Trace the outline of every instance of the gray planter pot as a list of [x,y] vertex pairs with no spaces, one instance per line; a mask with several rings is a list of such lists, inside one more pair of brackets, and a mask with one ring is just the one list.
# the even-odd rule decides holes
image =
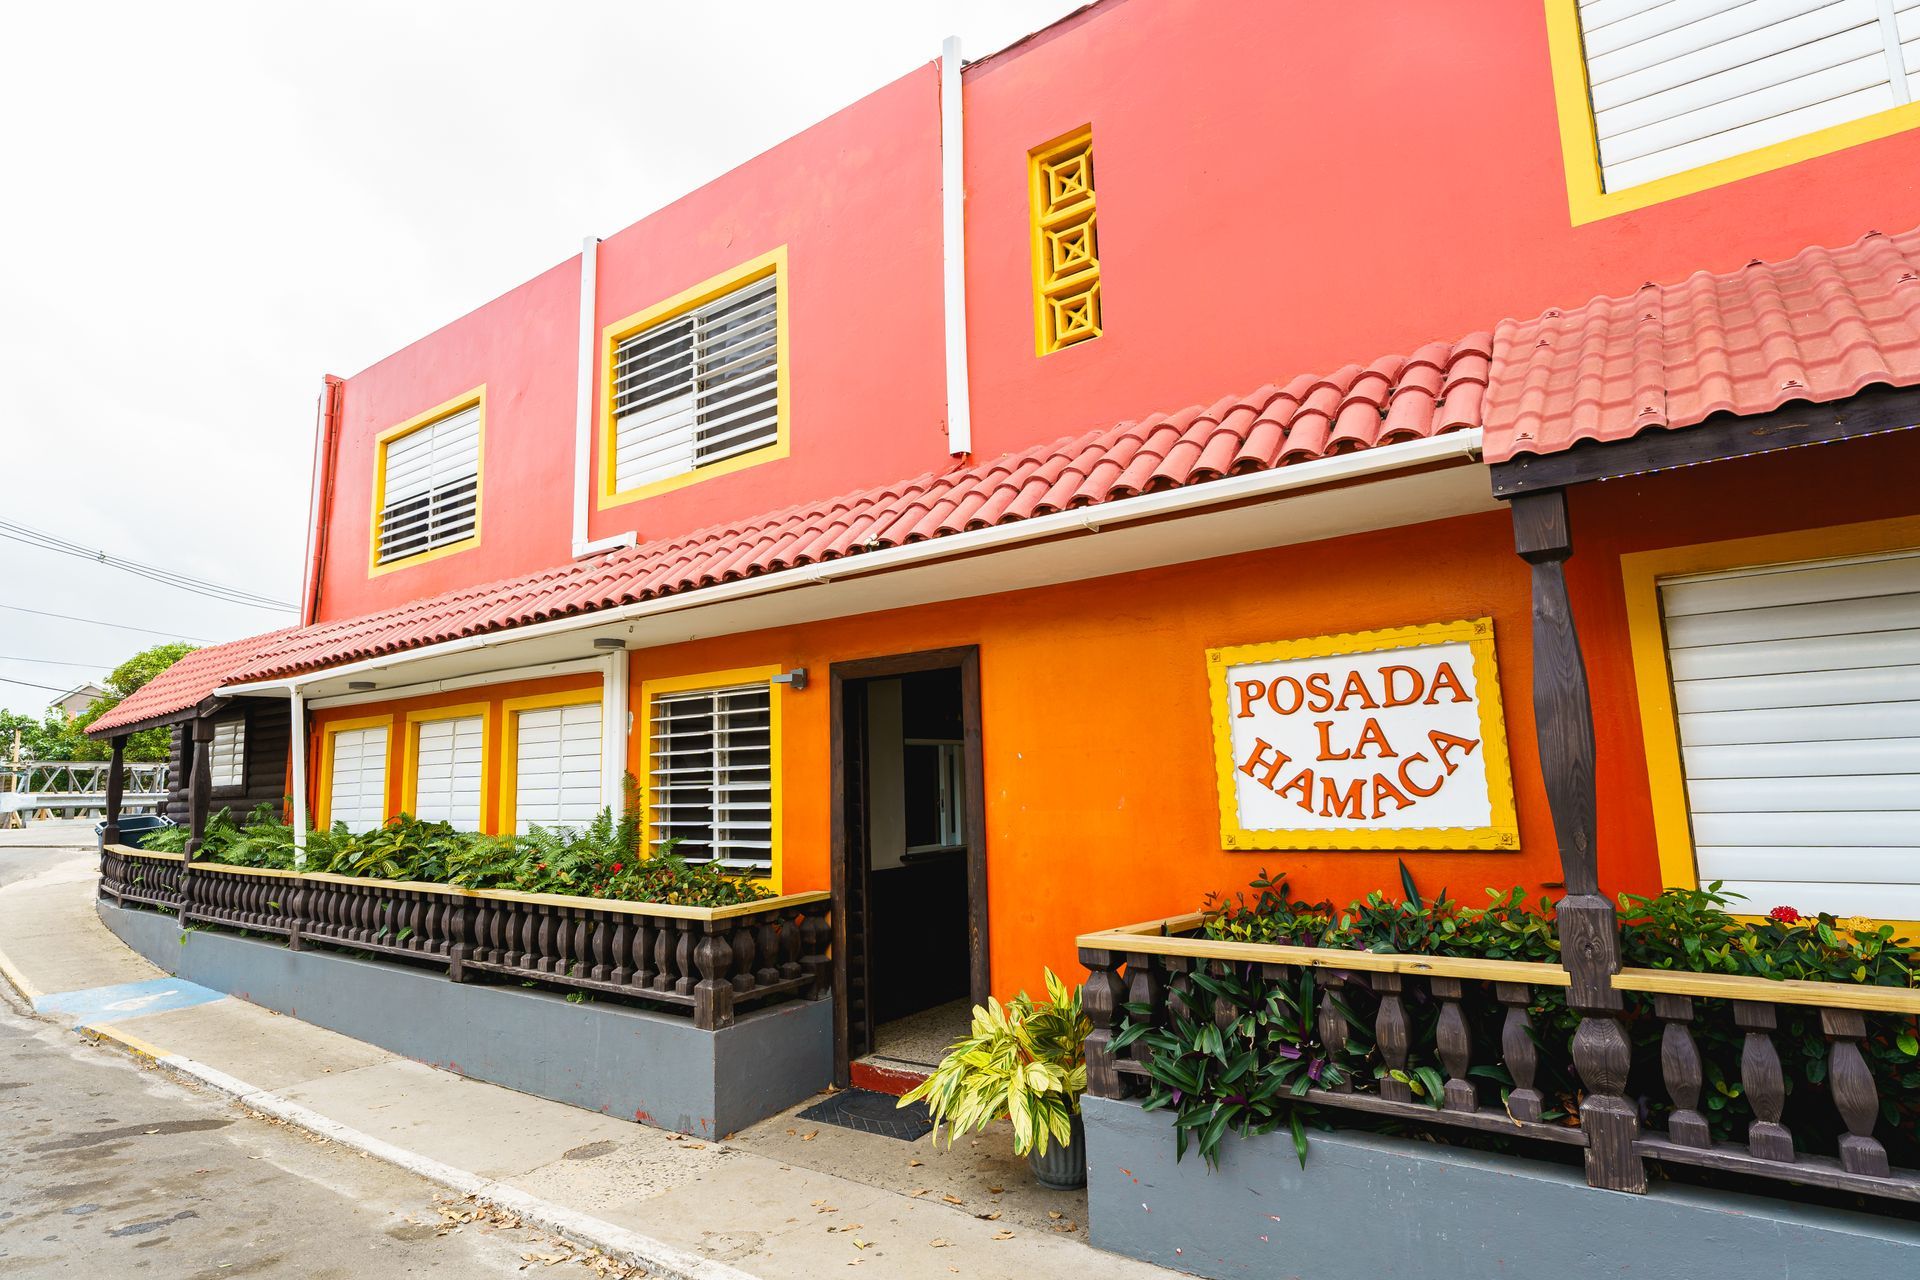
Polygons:
[[1085,1127],[1079,1114],[1074,1114],[1072,1121],[1071,1141],[1065,1144],[1052,1140],[1043,1156],[1036,1145],[1029,1153],[1030,1167],[1037,1182],[1044,1187],[1057,1190],[1071,1190],[1085,1187],[1087,1179]]

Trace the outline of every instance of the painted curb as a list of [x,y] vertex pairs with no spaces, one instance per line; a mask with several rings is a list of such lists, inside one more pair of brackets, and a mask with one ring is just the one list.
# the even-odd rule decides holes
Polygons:
[[643,1234],[545,1200],[510,1185],[426,1157],[347,1126],[269,1090],[263,1090],[192,1059],[163,1051],[139,1038],[107,1027],[77,1027],[72,1028],[97,1045],[130,1053],[170,1073],[234,1098],[241,1105],[392,1165],[458,1194],[518,1216],[525,1222],[671,1280],[759,1280],[749,1272],[693,1254]]

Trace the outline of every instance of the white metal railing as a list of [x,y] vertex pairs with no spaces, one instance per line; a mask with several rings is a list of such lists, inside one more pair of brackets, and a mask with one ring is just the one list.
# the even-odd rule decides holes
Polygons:
[[[47,811],[74,812],[105,808],[109,761],[22,761],[15,763],[0,762],[0,814]],[[122,812],[156,807],[166,800],[167,766],[165,762],[124,763]]]

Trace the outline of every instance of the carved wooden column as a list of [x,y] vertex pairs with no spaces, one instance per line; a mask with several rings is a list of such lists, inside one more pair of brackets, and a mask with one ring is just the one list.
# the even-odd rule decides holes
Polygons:
[[1083,1009],[1094,1027],[1085,1042],[1088,1091],[1094,1097],[1117,1099],[1126,1096],[1125,1082],[1116,1068],[1116,1056],[1111,1045],[1125,999],[1125,985],[1117,972],[1122,959],[1110,950],[1080,948],[1079,959],[1090,972],[1083,989]]
[[111,741],[111,754],[107,780],[105,822],[103,834],[103,843],[109,845],[120,843],[121,837],[119,828],[124,786],[124,754],[128,735],[115,735]]
[[1633,1148],[1639,1132],[1637,1107],[1624,1095],[1632,1047],[1622,1020],[1624,1001],[1610,981],[1621,965],[1614,907],[1598,889],[1596,836],[1595,748],[1588,682],[1564,576],[1564,563],[1572,551],[1564,491],[1546,489],[1510,499],[1517,553],[1531,566],[1532,594],[1534,704],[1539,757],[1556,835],[1566,893],[1557,910],[1563,964],[1571,976],[1569,1003],[1583,1015],[1573,1041],[1574,1062],[1587,1092],[1580,1108],[1582,1128],[1588,1136],[1587,1173],[1592,1186],[1643,1193],[1647,1185],[1644,1163]]
[[209,717],[201,716],[192,720],[192,761],[189,784],[189,812],[190,834],[181,868],[180,893],[182,922],[188,918],[192,904],[192,863],[203,847],[211,800],[211,747],[214,734],[214,723]]

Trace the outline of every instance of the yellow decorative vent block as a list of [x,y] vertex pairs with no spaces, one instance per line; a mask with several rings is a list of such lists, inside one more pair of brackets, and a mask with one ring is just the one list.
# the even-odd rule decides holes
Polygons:
[[1033,262],[1037,354],[1044,355],[1102,334],[1093,159],[1089,125],[1030,152],[1033,229]]

